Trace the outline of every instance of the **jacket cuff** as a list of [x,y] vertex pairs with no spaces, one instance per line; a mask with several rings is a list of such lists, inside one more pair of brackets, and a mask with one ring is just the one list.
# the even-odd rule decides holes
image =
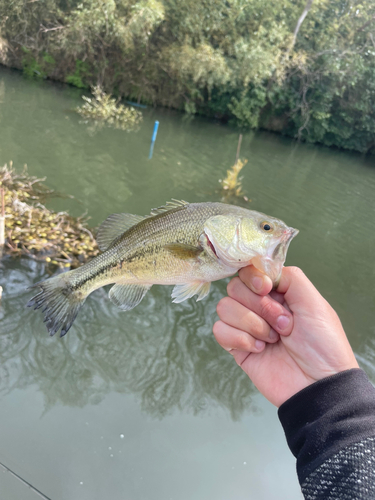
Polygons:
[[323,379],[307,387],[293,396],[280,406],[278,413],[290,449],[297,459],[297,472],[301,484],[307,476],[331,456],[347,446],[375,435],[375,390],[369,381],[365,372],[360,369],[351,369]]

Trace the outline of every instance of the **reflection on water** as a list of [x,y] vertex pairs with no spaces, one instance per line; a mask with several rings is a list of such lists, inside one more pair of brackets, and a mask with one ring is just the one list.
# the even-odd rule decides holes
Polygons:
[[[47,277],[45,268],[34,262],[5,260],[0,268],[0,284],[5,288],[0,308],[0,394],[8,396],[1,398],[3,432],[9,435],[8,446],[3,445],[0,460],[25,468],[31,482],[40,473],[40,486],[51,480],[49,497],[70,500],[99,498],[191,498],[202,497],[241,499],[248,495],[250,483],[254,498],[300,498],[293,467],[289,454],[273,406],[262,404],[262,419],[248,413],[255,410],[253,387],[232,358],[216,344],[211,331],[217,301],[225,294],[225,281],[212,284],[210,295],[202,302],[171,303],[169,287],[154,286],[137,308],[124,314],[107,299],[104,289],[90,295],[71,331],[62,339],[49,337],[39,315],[24,306],[32,294],[26,287]],[[48,200],[48,207],[78,216],[87,210],[92,227],[100,223],[111,213],[127,212],[142,215],[173,198],[196,202],[221,200],[219,181],[235,160],[239,132],[198,117],[191,119],[167,110],[147,108],[138,134],[104,128],[91,136],[72,110],[81,103],[80,91],[46,82],[25,82],[19,74],[0,69],[0,166],[12,159],[17,169],[27,162],[31,176],[46,177],[48,186],[75,198]],[[338,312],[360,362],[375,383],[375,268],[374,264],[375,230],[374,206],[375,158],[290,141],[274,134],[251,132],[243,134],[241,157],[249,159],[243,170],[243,190],[253,201],[235,200],[243,205],[281,219],[301,232],[288,250],[288,265],[299,265]],[[117,459],[97,455],[96,437],[120,435],[125,427],[131,430]],[[152,159],[147,159],[155,119],[161,122]],[[35,448],[43,450],[34,470],[28,471],[35,461]],[[44,397],[46,414],[40,423],[40,400]],[[248,454],[256,457],[256,467],[249,468]],[[234,425],[220,410],[238,420]],[[207,418],[192,418],[186,413],[203,415]],[[284,496],[279,488],[284,480]]]
[[237,419],[244,409],[250,407],[253,388],[247,378],[230,356],[217,345],[211,331],[215,316],[215,307],[222,293],[215,285],[209,297],[204,303],[191,300],[181,304],[172,304],[170,297],[171,287],[153,287],[139,307],[126,313],[119,311],[108,299],[103,288],[90,296],[75,323],[73,328],[65,338],[49,337],[40,317],[24,306],[30,294],[25,288],[44,278],[42,264],[24,259],[20,262],[7,261],[4,276],[4,297],[0,312],[0,393],[35,383],[45,395],[46,409],[56,404],[79,406],[98,403],[110,391],[135,393],[140,399],[142,409],[156,417],[162,417],[177,408],[198,413],[215,403],[229,410],[232,418]]
[[373,333],[373,338],[369,339],[366,343],[361,353],[356,355],[358,362],[360,366],[367,374],[371,382],[375,385],[375,327]]
[[[145,411],[160,417],[177,408],[197,412],[216,404],[227,408],[234,419],[251,406],[252,386],[230,356],[217,345],[211,333],[216,304],[225,292],[225,282],[214,283],[208,299],[198,303],[193,300],[172,306],[169,287],[153,287],[144,300],[135,310],[123,314],[110,303],[103,289],[90,296],[68,336],[62,340],[49,337],[39,315],[24,307],[31,294],[25,291],[27,286],[44,278],[44,269],[35,263],[6,261],[2,270],[4,294],[0,312],[0,390],[5,391],[35,383],[45,394],[47,407],[58,403],[79,406],[100,401],[108,391],[131,392],[137,394]],[[138,134],[127,134],[122,131],[103,129],[91,138],[72,109],[80,102],[80,93],[52,83],[25,83],[17,74],[5,71],[0,77],[0,126],[2,138],[0,145],[1,165],[12,158],[17,166],[28,163],[30,174],[40,177],[47,175],[48,186],[76,196],[71,200],[51,200],[52,208],[79,215],[86,209],[94,226],[111,213],[128,212],[143,215],[172,198],[199,201],[219,201],[221,197],[219,181],[234,161],[238,138],[237,131],[197,118],[193,121],[182,119],[181,115],[164,110],[147,109]],[[372,365],[374,361],[371,355],[375,309],[373,250],[375,243],[374,197],[375,181],[374,158],[296,143],[279,136],[251,132],[244,134],[240,156],[249,160],[243,170],[243,190],[252,199],[251,204],[240,198],[236,203],[277,217],[301,231],[288,252],[288,263],[300,266],[339,313],[354,349]],[[152,161],[147,159],[155,117],[161,121]]]

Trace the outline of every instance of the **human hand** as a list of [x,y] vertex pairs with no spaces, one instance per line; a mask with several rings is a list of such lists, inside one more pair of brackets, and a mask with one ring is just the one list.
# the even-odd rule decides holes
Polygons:
[[358,364],[336,313],[299,268],[293,267],[284,267],[277,291],[271,291],[272,283],[270,279],[252,266],[240,270],[239,277],[233,278],[228,285],[227,290],[229,296],[220,300],[217,306],[217,310],[220,320],[213,325],[213,332],[219,344],[233,355],[237,363],[247,374],[262,394],[272,403],[278,407],[296,393],[311,384],[323,378],[351,368],[358,368]]

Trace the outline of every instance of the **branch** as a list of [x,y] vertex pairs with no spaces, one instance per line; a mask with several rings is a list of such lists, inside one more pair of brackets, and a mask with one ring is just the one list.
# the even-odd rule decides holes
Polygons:
[[369,19],[369,20],[356,30],[356,32],[361,31],[362,31],[375,20],[375,14],[373,17]]
[[[66,27],[64,26],[59,26],[51,28],[47,28],[42,25],[40,25],[40,31],[44,33],[51,31],[55,31],[58,30],[63,29]],[[36,1],[38,0],[34,0]]]
[[311,8],[312,4],[314,0],[307,0],[306,6],[305,6],[304,10],[298,20],[293,34],[293,39],[289,51],[292,50],[295,44],[298,33],[302,24],[308,13]]
[[297,22],[295,29],[294,28],[293,38],[291,43],[287,49],[281,61],[281,65],[283,65],[290,53],[294,47],[299,30],[311,7],[314,0],[307,0],[306,6],[305,7],[302,13]]

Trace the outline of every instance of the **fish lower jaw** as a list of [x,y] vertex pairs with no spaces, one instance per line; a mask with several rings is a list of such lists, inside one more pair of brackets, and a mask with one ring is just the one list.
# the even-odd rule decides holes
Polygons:
[[281,274],[283,266],[283,262],[273,260],[269,257],[257,257],[252,260],[252,264],[259,270],[268,276],[272,281],[275,285],[279,281]]
[[252,264],[253,257],[248,260],[239,259],[237,260],[230,260],[226,258],[220,257],[219,258],[219,262],[223,270],[224,270],[229,273],[228,276],[235,273],[240,269],[244,267],[246,267]]

